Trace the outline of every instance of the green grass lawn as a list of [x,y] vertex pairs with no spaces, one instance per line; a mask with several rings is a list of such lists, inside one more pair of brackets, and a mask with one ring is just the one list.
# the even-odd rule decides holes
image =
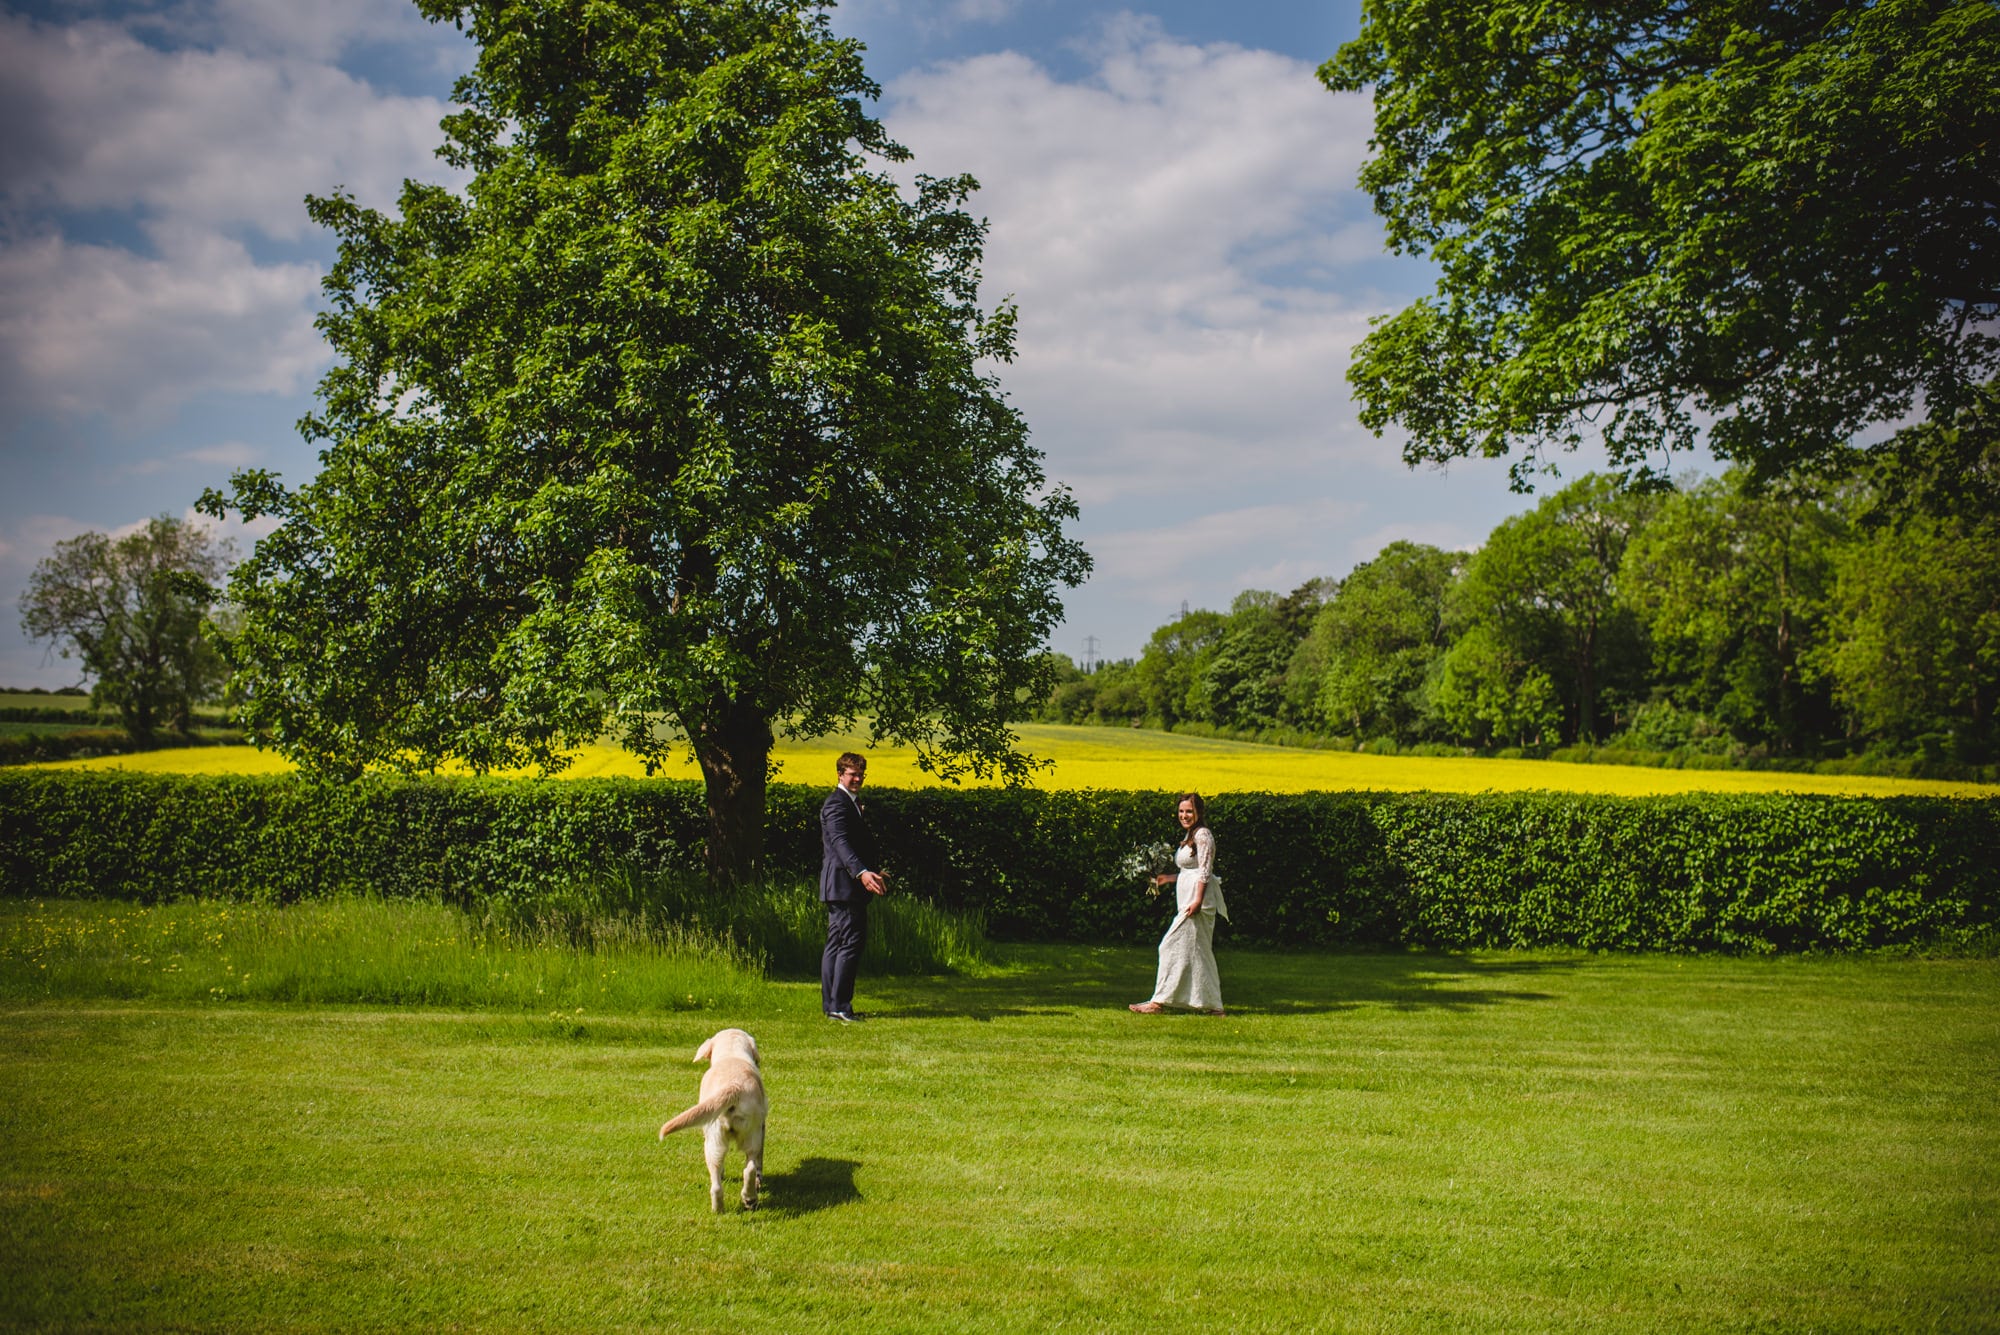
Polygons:
[[[1355,1330],[1967,1330],[2000,1328],[2000,962],[1985,960],[1257,954],[1222,949],[1231,1017],[1133,1017],[1123,1007],[1150,989],[1150,951],[1077,947],[1016,949],[1010,966],[983,978],[864,978],[859,1002],[877,1018],[852,1028],[822,1020],[811,984],[768,983],[731,1011],[594,1014],[577,1024],[530,1012],[77,999],[0,1004],[0,1327],[86,1330]],[[710,1216],[698,1138],[654,1139],[661,1120],[694,1100],[694,1046],[728,1022],[756,1033],[773,1098],[764,1210]]]

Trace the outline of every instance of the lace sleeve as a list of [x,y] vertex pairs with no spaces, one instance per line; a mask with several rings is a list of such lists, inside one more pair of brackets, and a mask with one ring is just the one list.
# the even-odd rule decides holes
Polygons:
[[1197,828],[1194,835],[1196,867],[1204,883],[1213,876],[1215,845],[1213,835],[1206,826]]

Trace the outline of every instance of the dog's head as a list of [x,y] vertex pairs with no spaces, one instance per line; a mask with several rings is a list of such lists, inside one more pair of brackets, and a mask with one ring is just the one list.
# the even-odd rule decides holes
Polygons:
[[759,1064],[757,1047],[753,1037],[742,1029],[730,1028],[720,1031],[704,1042],[697,1050],[694,1060],[698,1062],[706,1060],[711,1062],[724,1057],[735,1056],[747,1061],[755,1067]]

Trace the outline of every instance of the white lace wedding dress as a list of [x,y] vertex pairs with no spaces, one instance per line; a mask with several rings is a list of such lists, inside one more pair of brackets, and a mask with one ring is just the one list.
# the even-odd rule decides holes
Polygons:
[[[1161,941],[1155,991],[1151,1000],[1161,1005],[1204,1010],[1223,1010],[1219,975],[1212,947],[1216,921],[1228,917],[1219,879],[1213,873],[1215,847],[1213,835],[1205,826],[1195,830],[1193,850],[1182,844],[1174,854],[1179,871],[1176,885],[1177,917]],[[1206,882],[1201,909],[1190,918],[1186,911],[1201,883]]]

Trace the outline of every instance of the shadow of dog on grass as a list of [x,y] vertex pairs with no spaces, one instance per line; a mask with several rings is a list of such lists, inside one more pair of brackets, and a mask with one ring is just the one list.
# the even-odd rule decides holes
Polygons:
[[862,1199],[853,1177],[860,1165],[856,1160],[808,1157],[786,1172],[769,1174],[765,1179],[765,1208],[775,1213],[806,1214]]

